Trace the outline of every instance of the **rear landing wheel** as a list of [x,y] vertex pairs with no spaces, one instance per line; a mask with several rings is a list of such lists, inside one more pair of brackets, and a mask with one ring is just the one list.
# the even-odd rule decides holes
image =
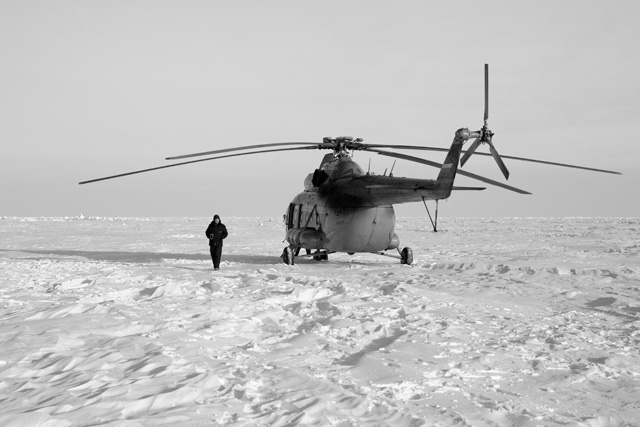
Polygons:
[[411,248],[407,247],[406,247],[400,252],[401,258],[401,264],[404,264],[409,265],[413,263],[413,254]]
[[323,253],[318,251],[314,254],[313,259],[317,261],[327,261],[328,259],[328,255],[327,253]]

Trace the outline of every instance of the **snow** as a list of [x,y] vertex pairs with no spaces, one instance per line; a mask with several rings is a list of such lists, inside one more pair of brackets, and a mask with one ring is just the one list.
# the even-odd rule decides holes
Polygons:
[[640,218],[440,218],[437,234],[422,218],[398,218],[397,231],[404,245],[413,248],[415,264],[406,266],[391,258],[365,254],[331,254],[327,262],[298,258],[294,267],[281,264],[284,234],[282,218],[222,218],[229,230],[220,271],[213,272],[204,231],[209,218],[0,218],[0,426],[282,426],[307,425],[330,426],[640,426]]

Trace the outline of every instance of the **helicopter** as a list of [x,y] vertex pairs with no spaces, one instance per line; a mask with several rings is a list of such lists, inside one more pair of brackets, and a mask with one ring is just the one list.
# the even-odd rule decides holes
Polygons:
[[[524,190],[487,178],[460,169],[473,154],[493,157],[505,178],[509,179],[509,172],[502,158],[612,174],[621,174],[613,171],[513,156],[500,156],[493,143],[494,134],[488,127],[488,63],[484,66],[484,124],[480,130],[472,131],[467,128],[458,129],[449,148],[391,144],[364,144],[363,139],[349,136],[324,137],[322,142],[283,142],[243,146],[169,157],[164,160],[180,160],[193,157],[214,156],[164,165],[80,182],[85,184],[199,162],[254,154],[300,150],[331,150],[323,158],[318,168],[304,179],[304,191],[295,196],[286,209],[284,216],[287,246],[281,256],[285,264],[293,265],[298,256],[312,257],[319,261],[328,260],[328,255],[334,253],[372,253],[400,259],[400,264],[413,264],[413,250],[407,246],[401,249],[400,238],[395,232],[394,204],[421,202],[425,204],[435,232],[437,228],[438,202],[449,198],[453,191],[482,191],[487,187],[454,186],[456,176],[461,175],[520,194],[532,194]],[[437,179],[393,177],[393,167],[389,174],[377,175],[363,170],[353,159],[354,151],[364,151],[439,168]],[[386,149],[439,151],[446,152],[444,163],[439,163]],[[436,201],[435,221],[426,204],[427,199]],[[489,146],[489,153],[475,152],[482,145]],[[466,151],[461,148],[470,140],[474,140]],[[305,249],[306,254],[300,255],[301,249]]]

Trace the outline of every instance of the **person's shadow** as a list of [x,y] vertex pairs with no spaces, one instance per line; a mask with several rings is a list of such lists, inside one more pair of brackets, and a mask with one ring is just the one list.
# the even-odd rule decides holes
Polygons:
[[[100,261],[130,263],[156,263],[165,260],[185,260],[211,262],[210,254],[189,254],[164,252],[108,251],[70,250],[60,249],[30,249],[12,250],[0,249],[3,252],[19,252],[30,254],[41,255],[42,258],[79,257],[94,261]],[[233,262],[245,264],[265,264],[269,265],[283,263],[282,258],[278,255],[253,255],[223,254],[223,261]]]

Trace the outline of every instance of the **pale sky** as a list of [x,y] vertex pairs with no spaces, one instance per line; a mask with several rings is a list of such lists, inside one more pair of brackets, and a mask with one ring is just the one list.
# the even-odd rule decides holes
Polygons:
[[[490,64],[490,127],[499,153],[621,171],[624,175],[608,175],[505,160],[511,174],[509,184],[534,193],[527,196],[492,187],[482,192],[457,192],[440,205],[440,216],[639,216],[640,150],[637,128],[640,115],[640,24],[640,3],[633,1],[467,1],[445,2],[413,1],[45,1],[0,1],[0,142],[0,216],[212,216],[280,216],[326,153],[317,151],[265,154],[196,164],[82,186],[79,181],[166,164],[165,157],[243,145],[291,141],[320,142],[324,136],[352,135],[372,144],[394,143],[448,148],[458,127],[481,128],[483,116],[483,66]],[[439,170],[398,160],[393,175],[436,179]],[[463,170],[504,181],[492,159],[474,156]],[[357,152],[353,158],[364,167],[380,174],[393,165],[393,158]],[[426,216],[423,204],[396,205],[398,216]],[[405,152],[442,163],[445,153]],[[460,176],[457,185],[484,185]]]

